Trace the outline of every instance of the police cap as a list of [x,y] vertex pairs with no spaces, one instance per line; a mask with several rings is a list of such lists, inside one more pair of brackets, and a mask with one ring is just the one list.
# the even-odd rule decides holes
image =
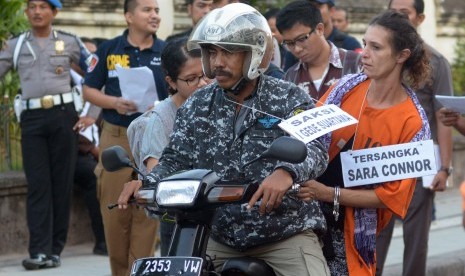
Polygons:
[[51,6],[55,8],[60,9],[62,8],[62,5],[60,1],[58,0],[29,0],[29,2],[34,1],[43,1],[48,2]]

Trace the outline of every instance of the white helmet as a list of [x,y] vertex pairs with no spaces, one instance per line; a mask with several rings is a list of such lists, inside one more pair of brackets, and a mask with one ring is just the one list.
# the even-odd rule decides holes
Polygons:
[[248,80],[254,79],[267,70],[271,59],[273,45],[271,31],[266,20],[257,10],[250,6],[242,3],[233,3],[212,11],[205,16],[197,25],[191,34],[187,44],[188,50],[197,48],[201,48],[202,52],[202,64],[205,75],[210,78],[214,77],[212,74],[209,59],[209,53],[205,46],[210,45],[215,45],[231,52],[246,51],[247,55],[243,67],[243,77]]

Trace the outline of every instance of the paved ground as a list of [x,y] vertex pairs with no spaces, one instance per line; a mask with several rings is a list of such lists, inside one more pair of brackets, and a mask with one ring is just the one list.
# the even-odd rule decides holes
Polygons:
[[[436,201],[437,213],[437,220],[433,222],[431,229],[428,257],[428,275],[447,276],[454,276],[465,275],[465,232],[461,224],[461,196],[456,186],[443,193],[437,193]],[[92,244],[83,244],[85,245],[72,246],[66,247],[62,255],[62,266],[59,268],[34,271],[36,272],[25,271],[21,265],[21,260],[27,256],[18,254],[12,255],[0,256],[0,275],[16,276],[25,275],[43,276],[47,275],[88,276],[106,276],[111,274],[107,257],[97,256],[92,254]],[[403,247],[401,225],[397,224],[386,263],[385,274],[389,276],[401,275],[402,253]]]
[[[461,207],[462,201],[458,187],[453,187],[441,193],[436,193],[436,200],[435,198],[437,220],[432,223],[430,232],[427,269],[427,275],[450,276],[461,276],[465,275],[465,231],[462,225],[462,211]],[[395,228],[390,250],[386,261],[385,276],[396,276],[401,275],[402,271],[403,243],[402,229],[399,222]]]

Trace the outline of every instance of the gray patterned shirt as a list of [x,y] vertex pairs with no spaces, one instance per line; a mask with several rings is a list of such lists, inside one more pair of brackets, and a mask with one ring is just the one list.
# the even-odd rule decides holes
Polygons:
[[[224,179],[232,180],[244,178],[260,182],[278,167],[285,167],[294,173],[295,181],[299,182],[319,176],[326,168],[328,157],[326,149],[318,139],[307,144],[308,152],[307,160],[299,164],[293,164],[269,160],[260,160],[242,169],[242,165],[257,157],[269,147],[272,141],[285,134],[278,126],[280,120],[275,118],[288,118],[299,112],[313,107],[309,95],[292,83],[261,75],[257,90],[246,102],[248,108],[236,114],[237,105],[215,82],[195,92],[178,111],[170,143],[165,149],[159,163],[148,177],[154,184],[166,176],[178,171],[192,169],[210,169]],[[325,220],[317,202],[306,203],[293,196],[285,196],[280,207],[265,215],[258,215],[259,202],[248,212],[244,205],[228,205],[218,208],[213,223],[211,237],[215,240],[238,250],[242,250],[263,244],[281,240],[310,229],[318,233],[326,230]],[[236,128],[237,123],[241,126]]]

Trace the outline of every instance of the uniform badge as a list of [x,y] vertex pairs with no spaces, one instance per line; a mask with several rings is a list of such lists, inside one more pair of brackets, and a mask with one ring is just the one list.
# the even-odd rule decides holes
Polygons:
[[269,129],[273,127],[275,125],[281,121],[277,118],[269,116],[266,116],[266,117],[258,119],[258,121],[264,129]]
[[93,54],[90,57],[89,64],[88,62],[87,72],[90,73],[94,70],[97,65],[99,61],[99,59],[97,55]]
[[65,48],[65,44],[63,40],[59,40],[55,41],[55,48],[56,54],[63,54]]
[[55,71],[57,75],[61,75],[63,73],[64,69],[62,66],[57,66],[59,67],[56,67]]
[[298,115],[300,113],[306,111],[301,108],[298,108],[294,110],[293,113],[294,116]]

